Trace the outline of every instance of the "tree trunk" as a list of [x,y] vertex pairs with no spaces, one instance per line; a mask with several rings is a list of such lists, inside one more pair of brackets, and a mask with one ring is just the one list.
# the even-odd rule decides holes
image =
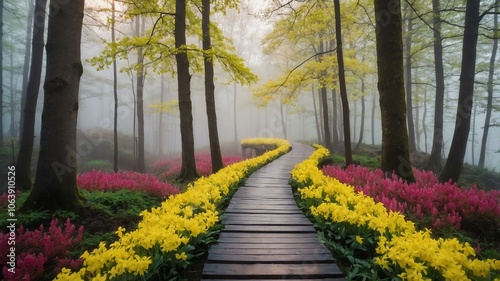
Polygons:
[[28,190],[32,187],[31,166],[32,155],[33,151],[36,110],[41,78],[43,60],[45,21],[46,8],[47,0],[36,0],[35,13],[36,19],[33,23],[32,53],[29,79],[27,86],[21,121],[21,128],[20,147],[17,159],[16,167],[17,173],[17,187],[21,190]]
[[[384,172],[388,175],[394,174],[409,182],[415,182],[409,155],[409,143],[406,123],[406,111],[403,64],[402,27],[401,6],[394,7],[394,1],[388,0],[375,0],[375,15],[377,20],[376,29],[376,43],[378,75],[378,85],[380,105],[382,121],[382,144],[381,167]],[[393,13],[387,13],[388,9]]]
[[487,86],[487,90],[488,94],[487,99],[486,114],[483,133],[481,144],[480,156],[478,165],[481,167],[484,167],[485,161],[485,155],[490,124],[493,104],[493,88],[495,67],[495,63],[498,47],[498,38],[499,34],[498,29],[498,18],[499,8],[497,5],[495,8],[494,23],[494,36],[493,47],[490,62],[489,69],[489,73]]
[[211,159],[212,169],[212,173],[215,173],[220,170],[223,166],[222,158],[219,140],[217,123],[217,119],[215,101],[214,69],[213,61],[213,57],[208,54],[212,48],[211,44],[210,23],[210,15],[211,9],[210,4],[210,0],[202,0],[202,22],[203,44],[203,50],[207,52],[204,57],[205,77],[205,95],[208,125]]
[[[16,127],[17,122],[16,121],[16,114],[15,95],[15,91],[16,87],[14,84],[14,68],[15,70],[14,61],[14,48],[11,48],[10,53],[10,107],[10,134],[11,138],[15,138],[17,136]],[[11,41],[11,45],[14,46],[13,36],[12,33],[10,37]]]
[[[3,87],[3,71],[0,71],[0,148],[3,148],[4,144],[4,138],[3,119],[3,92],[4,94]],[[4,4],[4,0],[0,0],[0,42],[3,42],[3,20]],[[3,69],[3,44],[0,44],[0,69]]]
[[465,24],[462,55],[462,59],[459,92],[455,128],[450,149],[447,160],[443,169],[438,178],[442,182],[446,182],[451,179],[453,182],[457,182],[460,176],[462,170],[464,158],[467,146],[467,142],[470,128],[471,114],[473,100],[477,43],[478,37],[480,0],[467,0],[465,20]]
[[477,108],[477,104],[478,103],[474,104],[474,110],[472,124],[472,130],[471,149],[471,161],[472,165],[475,165],[475,144],[476,126],[476,122]]
[[362,91],[361,100],[361,115],[360,134],[359,139],[356,145],[355,150],[358,150],[361,145],[363,141],[364,134],[365,120],[365,95],[364,97],[365,89],[365,84],[364,79],[361,80],[362,86],[362,88],[361,93]]
[[425,90],[424,95],[424,100],[423,105],[424,109],[422,119],[422,128],[424,136],[424,141],[425,153],[428,153],[428,149],[427,130],[426,122],[427,110],[427,101],[426,103],[427,97],[427,90]]
[[332,129],[333,147],[334,149],[338,149],[340,144],[338,128],[338,115],[337,98],[337,94],[335,89],[331,89],[332,97],[332,106],[333,112],[332,110],[333,120]]
[[316,95],[314,87],[314,83],[312,86],[312,90],[313,104],[315,121],[317,134],[318,140],[318,142],[321,142],[322,139],[321,136],[320,122],[318,116],[318,111],[316,103]]
[[338,70],[339,80],[340,94],[342,105],[343,118],[344,136],[344,140],[345,160],[347,166],[352,164],[352,155],[350,130],[349,107],[346,85],[345,72],[342,41],[341,19],[340,2],[339,0],[334,0],[336,34],[337,52]]
[[415,128],[415,141],[416,151],[421,151],[421,146],[420,141],[421,137],[420,122],[420,105],[418,100],[416,100],[415,105],[415,120],[414,124]]
[[[324,143],[325,147],[327,147],[331,152],[332,148],[331,137],[330,133],[329,122],[327,91],[327,89],[325,85],[321,85],[320,93],[321,93],[322,114],[323,120]],[[319,52],[322,53],[324,52],[324,42],[322,41],[321,40],[319,48]],[[326,76],[326,70],[322,75]],[[320,60],[323,60],[323,56],[322,54]]]
[[280,101],[280,119],[283,133],[284,137],[284,139],[287,139],[287,125],[284,107],[284,105],[282,101]]
[[371,144],[374,145],[375,143],[375,130],[374,126],[375,122],[375,118],[376,100],[376,95],[377,94],[373,93],[372,100],[371,117]]
[[[32,44],[33,44],[32,40],[35,35],[33,35],[33,28],[37,33],[38,23],[38,17],[34,22],[33,15],[36,14],[35,7],[38,3],[36,3],[32,0],[28,0],[28,8],[27,29],[25,43],[25,49],[23,69],[22,92],[21,99],[21,103],[20,110],[21,108],[20,119],[20,134],[22,137],[24,122],[24,116],[23,112],[25,107],[27,94],[28,82],[30,74],[30,57],[32,61],[33,59],[31,58]],[[40,13],[39,15],[43,21],[39,23],[44,27],[45,25],[45,14],[46,0],[43,9],[43,14]],[[41,32],[44,33],[44,30]],[[42,51],[43,53],[43,46]],[[43,43],[43,37],[42,40]]]
[[60,6],[57,0],[51,0],[46,50],[47,56],[46,76],[44,86],[44,102],[42,116],[42,124],[40,142],[40,151],[34,185],[32,190],[24,205],[23,210],[47,209],[52,211],[62,209],[80,213],[84,207],[80,199],[76,183],[77,164],[79,160],[76,142],[76,136],[78,105],[78,98],[80,78],[83,72],[80,49],[81,43],[81,35],[84,6],[84,0],[74,0]]
[[[141,46],[138,50],[138,59],[137,63],[139,67],[137,71],[137,137],[137,165],[136,167],[138,172],[142,173],[146,172],[145,164],[144,133],[144,71],[144,62],[143,49]],[[137,30],[136,29],[138,38],[143,35],[145,26],[145,18],[138,15],[136,24]],[[142,23],[139,22],[142,18]]]
[[[164,154],[163,147],[163,113],[161,110],[159,113],[159,117],[158,136],[158,142],[159,144],[158,149],[158,153],[161,158]],[[160,101],[162,105],[164,102],[165,82],[165,75],[161,73],[161,84]]]
[[357,135],[357,121],[358,123],[357,116],[357,100],[354,100],[352,104],[353,120],[353,125],[352,132],[353,142],[356,139]]
[[411,50],[412,42],[413,22],[412,18],[413,14],[411,8],[408,8],[409,4],[405,4],[405,9],[408,13],[406,21],[407,26],[404,43],[405,63],[405,79],[406,101],[407,123],[408,128],[409,144],[410,151],[416,151],[415,131],[415,127],[413,119],[412,91],[412,59]]
[[444,95],[445,89],[444,78],[443,51],[441,29],[441,15],[440,0],[433,0],[432,2],[434,15],[433,20],[434,53],[436,86],[435,106],[434,121],[433,138],[432,142],[431,153],[427,162],[424,169],[438,172],[441,170],[441,155],[443,148],[443,129],[444,107]]
[[178,94],[180,117],[182,152],[182,165],[179,180],[188,181],[198,177],[196,169],[195,159],[194,139],[191,94],[190,84],[191,78],[189,70],[189,64],[186,47],[186,0],[176,0],[175,31],[175,46],[178,51],[176,55],[176,60],[178,79]]
[[[114,56],[113,61],[113,83],[114,105],[114,110],[113,141],[113,169],[115,173],[118,172],[118,101],[117,78],[117,71],[116,56]],[[112,0],[112,23],[111,27],[112,43],[115,43],[115,18],[116,20],[115,13],[115,0]]]
[[[233,104],[233,121],[235,149],[235,151],[238,151],[239,147],[238,137],[237,124],[237,109],[236,111],[237,105],[237,85],[235,81],[233,84],[234,93]],[[267,108],[266,110],[266,123],[267,121]]]

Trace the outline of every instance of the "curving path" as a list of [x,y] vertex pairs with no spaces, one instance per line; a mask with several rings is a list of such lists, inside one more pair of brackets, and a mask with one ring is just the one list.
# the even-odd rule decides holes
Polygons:
[[317,238],[315,229],[296,204],[289,184],[290,172],[296,164],[306,159],[313,152],[313,148],[305,145],[294,143],[291,151],[252,174],[243,186],[235,193],[225,213],[226,217],[223,221],[224,226],[217,243],[210,248],[208,258],[203,270],[202,280],[210,281],[221,280],[283,280],[287,279],[310,280],[345,280],[340,270],[328,250]]

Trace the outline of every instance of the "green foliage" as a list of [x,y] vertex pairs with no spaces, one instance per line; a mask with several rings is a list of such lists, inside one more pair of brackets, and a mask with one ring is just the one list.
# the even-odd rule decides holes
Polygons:
[[[358,165],[364,166],[369,168],[374,169],[380,168],[380,156],[371,156],[357,155],[353,155],[353,162]],[[334,154],[330,156],[334,164],[344,166],[345,164],[345,159],[342,155]]]
[[113,170],[113,164],[110,162],[106,160],[91,160],[86,162],[85,162],[80,166],[79,167],[79,172],[81,173],[88,172],[94,170],[98,170],[108,172],[112,172]]
[[[173,31],[174,29],[175,1],[159,1],[147,0],[145,1],[125,1],[126,8],[121,17],[123,21],[130,21],[139,15],[154,23],[150,28],[146,29],[143,36],[124,36],[113,42],[105,42],[106,45],[100,56],[92,58],[88,61],[99,70],[107,68],[117,59],[128,59],[133,51],[142,48],[145,60],[144,64],[155,73],[175,73],[175,55],[181,52],[187,53],[191,69],[195,72],[201,73],[203,69],[203,62],[205,57],[209,57],[214,63],[219,63],[224,71],[230,74],[231,79],[227,83],[235,82],[244,85],[254,84],[259,79],[244,63],[243,59],[237,56],[231,41],[226,37],[216,23],[211,22],[211,30],[212,50],[205,51],[198,44],[189,44],[176,48]],[[187,1],[186,18],[186,28],[187,36],[199,39],[198,43],[202,41],[201,16],[200,10],[201,0]],[[240,1],[230,0],[223,0],[212,3],[213,12],[224,13],[228,9],[237,9]],[[144,66],[136,63],[120,70],[129,73],[134,72]]]
[[90,192],[85,190],[81,190],[80,193],[85,198],[87,206],[92,210],[97,210],[107,215],[122,218],[134,217],[139,218],[139,213],[143,210],[148,209],[159,204],[162,201],[158,198],[141,192],[135,192],[127,190],[122,190],[114,192],[104,192],[94,191]]
[[[274,24],[273,30],[267,34],[263,41],[264,53],[271,58],[276,58],[276,63],[282,70],[282,74],[274,78],[254,89],[254,97],[257,102],[258,106],[264,106],[272,100],[278,100],[285,104],[294,104],[299,93],[308,91],[312,84],[317,84],[321,87],[337,88],[338,80],[338,71],[335,40],[335,19],[333,2],[315,1],[307,1],[280,17]],[[341,15],[343,23],[343,37],[345,72],[351,98],[356,99],[360,96],[366,94],[360,91],[360,79],[366,79],[367,75],[375,73],[374,46],[373,33],[366,31],[366,27],[371,25],[365,23],[369,10],[373,8],[373,3],[368,1],[349,1],[340,3],[344,12]],[[319,48],[319,44],[323,44],[323,55]]]

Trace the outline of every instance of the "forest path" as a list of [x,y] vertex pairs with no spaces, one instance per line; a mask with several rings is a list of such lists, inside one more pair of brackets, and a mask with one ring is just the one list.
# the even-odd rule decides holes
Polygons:
[[226,218],[222,221],[224,228],[221,232],[217,244],[212,245],[203,270],[202,280],[208,281],[223,280],[282,280],[287,279],[310,280],[344,280],[343,275],[326,247],[318,241],[315,228],[298,207],[293,197],[292,189],[288,182],[290,178],[290,172],[295,165],[309,157],[313,150],[310,146],[294,143],[291,151],[270,163],[252,174],[245,183],[235,194],[225,212]]

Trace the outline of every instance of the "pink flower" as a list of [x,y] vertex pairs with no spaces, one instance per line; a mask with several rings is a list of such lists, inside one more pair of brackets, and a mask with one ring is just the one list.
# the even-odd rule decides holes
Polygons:
[[459,229],[464,219],[489,218],[500,224],[500,191],[488,191],[479,190],[474,186],[469,189],[464,189],[451,182],[440,183],[435,175],[431,172],[414,169],[414,174],[417,182],[408,184],[399,179],[396,175],[386,178],[380,169],[372,171],[364,167],[352,165],[344,169],[336,166],[325,166],[322,171],[327,175],[335,178],[344,183],[355,186],[355,191],[360,191],[373,198],[378,202],[382,202],[389,210],[398,211],[422,221],[428,220],[426,227],[438,228],[451,227]]
[[79,187],[86,190],[109,191],[116,191],[125,189],[127,190],[144,192],[162,198],[166,198],[172,195],[177,194],[180,192],[178,188],[165,182],[162,182],[152,174],[144,174],[128,171],[121,171],[117,173],[112,173],[93,170],[93,171],[79,175],[77,179],[77,183]]

